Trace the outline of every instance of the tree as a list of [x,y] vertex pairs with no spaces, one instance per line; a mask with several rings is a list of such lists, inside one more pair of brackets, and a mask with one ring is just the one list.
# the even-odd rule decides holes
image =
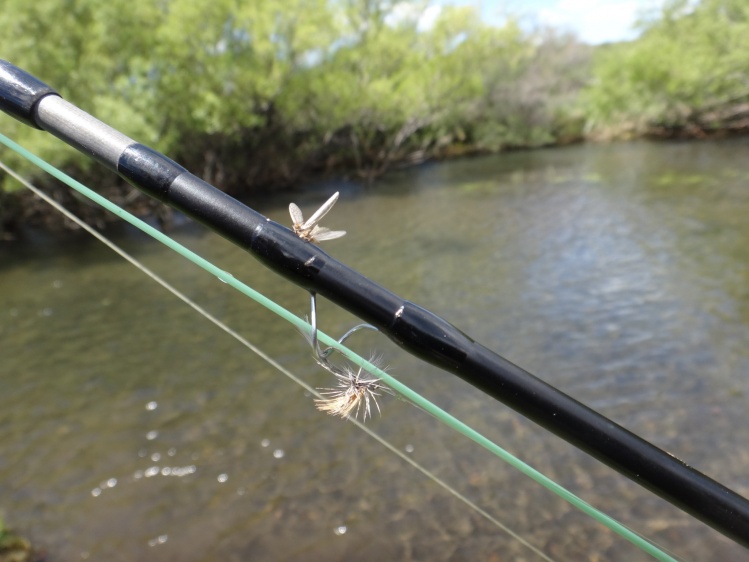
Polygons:
[[642,22],[642,37],[634,42],[602,48],[597,55],[594,71],[595,81],[585,95],[593,127],[625,123],[635,131],[643,131],[653,127],[681,127],[691,122],[710,127],[703,117],[710,111],[749,101],[749,4],[742,0],[704,0],[695,6],[686,0],[676,0],[666,4],[658,16]]

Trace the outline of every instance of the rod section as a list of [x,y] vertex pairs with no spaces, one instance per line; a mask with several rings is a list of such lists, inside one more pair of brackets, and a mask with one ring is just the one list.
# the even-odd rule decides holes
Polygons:
[[749,549],[749,503],[746,499],[483,346],[445,320],[397,295],[333,258],[318,247],[297,237],[290,229],[272,221],[195,176],[167,157],[138,143],[63,100],[56,92],[28,73],[0,59],[0,109],[27,124],[45,130],[99,161],[141,190],[198,221],[251,253],[261,262],[291,282],[323,296],[371,324],[404,349],[430,363],[456,375],[732,539]]

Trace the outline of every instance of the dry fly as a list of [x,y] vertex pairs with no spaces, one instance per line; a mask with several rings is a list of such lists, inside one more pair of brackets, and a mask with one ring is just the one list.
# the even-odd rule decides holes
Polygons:
[[[364,375],[362,367],[355,371],[347,366],[339,366],[332,363],[328,360],[328,356],[335,350],[332,346],[322,351],[319,346],[317,333],[316,292],[310,292],[311,310],[311,331],[299,330],[313,349],[313,356],[318,364],[336,377],[336,386],[332,388],[318,388],[322,397],[315,400],[316,405],[319,410],[347,419],[352,415],[356,420],[363,403],[363,422],[368,415],[371,419],[371,403],[373,402],[379,413],[380,409],[377,398],[381,393],[394,394],[392,390],[375,378],[369,378]],[[347,338],[357,331],[364,328],[376,330],[374,326],[366,324],[360,324],[350,330],[339,339],[337,343],[342,344]],[[371,357],[370,362],[376,366],[380,357]]]
[[301,209],[294,203],[289,203],[289,212],[292,220],[294,233],[305,241],[316,243],[327,240],[339,238],[345,235],[347,231],[332,231],[329,229],[317,225],[321,220],[332,208],[340,194],[336,192],[305,222]]
[[372,402],[381,413],[377,398],[383,392],[392,394],[391,390],[382,384],[378,379],[368,378],[362,374],[362,367],[355,372],[350,368],[345,366],[340,369],[329,364],[319,363],[335,375],[337,382],[336,388],[318,388],[323,398],[314,400],[319,410],[346,419],[352,415],[356,419],[363,404],[363,416],[362,421],[366,421],[367,417],[371,417],[371,404]]

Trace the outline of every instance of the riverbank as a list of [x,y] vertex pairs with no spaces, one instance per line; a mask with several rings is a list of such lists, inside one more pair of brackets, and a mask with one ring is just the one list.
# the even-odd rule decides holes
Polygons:
[[[654,125],[643,131],[635,131],[633,127],[625,127],[585,137],[574,128],[554,142],[531,146],[508,146],[497,152],[480,147],[457,143],[446,145],[430,153],[423,151],[401,155],[375,171],[368,173],[348,162],[330,155],[325,166],[312,162],[291,174],[288,169],[276,169],[270,164],[262,175],[266,179],[261,183],[248,183],[243,190],[235,186],[227,191],[233,196],[250,204],[255,199],[274,193],[291,192],[313,183],[328,180],[348,180],[371,181],[392,171],[421,165],[427,162],[441,162],[475,157],[495,153],[507,153],[523,150],[551,149],[578,143],[597,143],[623,139],[632,140],[642,139],[691,141],[710,140],[749,135],[749,117],[744,121],[736,119],[723,128],[710,127],[696,120],[677,126]],[[9,193],[0,191],[0,242],[13,243],[26,226],[52,232],[76,231],[80,228],[25,188]],[[111,173],[112,182],[96,190],[104,196],[130,212],[155,224],[163,230],[170,230],[174,210],[142,193]],[[43,178],[36,183],[52,197],[89,224],[101,230],[120,219],[77,195],[74,191],[58,182]],[[102,184],[102,175],[89,173],[89,178],[77,176],[86,185]]]
[[[350,180],[368,183],[392,171],[415,167],[428,162],[436,162],[475,157],[494,153],[485,148],[456,142],[428,152],[424,150],[406,153],[391,157],[387,162],[370,162],[368,166],[332,154],[301,164],[299,168],[292,171],[286,166],[274,166],[265,160],[266,169],[256,174],[255,181],[242,186],[233,183],[225,190],[237,199],[248,201],[271,194],[299,190],[305,185],[327,180]],[[23,188],[9,193],[0,191],[0,241],[12,242],[26,226],[51,232],[78,231],[78,226],[28,190]],[[173,209],[141,193],[116,175],[105,172],[108,180],[102,180],[102,174],[89,172],[74,177],[126,210],[157,225],[167,231],[172,223]],[[46,176],[41,176],[32,182],[86,222],[101,231],[119,218],[84,199],[68,187]],[[507,146],[500,153],[563,146],[584,141],[581,135],[570,135],[556,142],[530,146]],[[192,171],[199,168],[179,162]],[[112,182],[102,186],[104,181]]]

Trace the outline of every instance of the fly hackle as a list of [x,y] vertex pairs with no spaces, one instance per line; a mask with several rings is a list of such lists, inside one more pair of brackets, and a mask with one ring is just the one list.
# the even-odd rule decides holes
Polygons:
[[336,386],[331,388],[319,388],[322,398],[314,400],[318,410],[346,419],[352,416],[357,419],[361,409],[363,422],[372,417],[372,403],[377,409],[378,413],[382,413],[377,398],[384,393],[393,394],[391,390],[377,379],[364,376],[362,367],[355,371],[349,367],[345,366],[340,368],[335,367],[331,372],[336,376]]

